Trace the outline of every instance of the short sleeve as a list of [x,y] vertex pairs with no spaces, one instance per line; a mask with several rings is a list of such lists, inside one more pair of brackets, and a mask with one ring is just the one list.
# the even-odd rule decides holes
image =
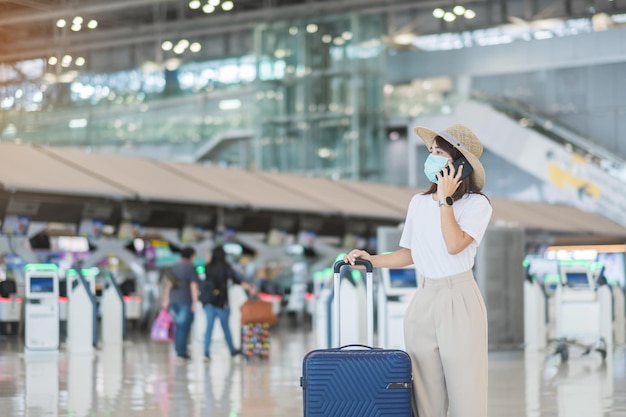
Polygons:
[[415,212],[414,208],[416,204],[416,196],[414,196],[409,204],[402,233],[399,244],[400,247],[410,249],[412,240],[412,229],[413,218],[412,213]]
[[481,195],[475,195],[465,206],[463,211],[458,218],[458,223],[460,228],[474,239],[477,245],[480,244],[491,218],[492,212],[492,207],[487,198]]
[[196,267],[192,265],[193,267],[191,274],[190,273],[191,282],[199,284],[200,283],[200,279],[198,274],[197,271]]

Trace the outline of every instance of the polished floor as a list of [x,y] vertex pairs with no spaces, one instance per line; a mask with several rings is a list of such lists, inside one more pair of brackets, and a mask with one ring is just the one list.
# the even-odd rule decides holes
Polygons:
[[[192,348],[193,358],[187,361],[177,358],[170,345],[152,342],[146,334],[137,332],[131,334],[121,347],[102,347],[92,355],[68,355],[63,348],[55,355],[25,355],[20,337],[12,336],[0,338],[0,417],[66,416],[71,417],[116,416],[131,417],[257,417],[261,416],[290,417],[302,416],[302,393],[299,384],[302,358],[314,345],[313,334],[308,325],[298,328],[284,321],[273,329],[270,357],[266,359],[231,358],[223,342],[214,344],[211,361],[205,361],[197,345]],[[526,354],[522,351],[491,351],[489,366],[489,417],[549,416],[570,417],[611,417],[626,416],[626,351],[619,347],[604,361],[596,353],[583,357],[573,350],[569,361],[562,365],[559,356],[548,357],[544,354]]]

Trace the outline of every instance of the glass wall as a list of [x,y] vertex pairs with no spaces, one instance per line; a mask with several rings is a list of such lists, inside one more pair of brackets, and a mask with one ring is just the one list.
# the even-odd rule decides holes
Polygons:
[[183,62],[179,59],[169,59],[159,63],[145,63],[141,68],[107,73],[96,73],[85,70],[60,72],[44,60],[28,61],[18,68],[21,74],[33,74],[27,78],[14,76],[14,68],[0,65],[0,140],[61,146],[84,147],[151,156],[166,154],[174,158],[192,161],[202,159],[247,168],[286,171],[343,178],[381,180],[381,155],[384,151],[384,115],[383,78],[385,49],[380,40],[385,31],[383,16],[356,13],[259,24],[253,33],[254,48],[247,55],[203,61]]
[[384,145],[383,122],[382,72],[384,67],[384,48],[380,41],[384,29],[382,16],[350,14],[279,22],[259,25],[255,33],[255,51],[258,67],[257,102],[258,122],[254,148],[257,168],[297,172],[341,178],[366,179],[381,179],[381,155]]

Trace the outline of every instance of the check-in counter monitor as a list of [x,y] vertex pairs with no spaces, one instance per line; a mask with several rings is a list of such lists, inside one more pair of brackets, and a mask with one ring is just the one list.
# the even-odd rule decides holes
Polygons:
[[404,297],[412,295],[417,288],[417,277],[416,272],[413,266],[409,267],[403,268],[382,268],[382,277],[385,294],[389,297]]
[[25,346],[27,350],[57,350],[59,345],[59,309],[58,296],[59,292],[58,279],[58,270],[52,265],[27,265],[25,269],[25,297],[26,301],[25,312]]
[[595,287],[595,283],[592,275],[590,271],[586,268],[567,267],[561,269],[561,277],[563,285],[569,288],[575,289],[586,290],[590,291],[590,294],[594,291]]

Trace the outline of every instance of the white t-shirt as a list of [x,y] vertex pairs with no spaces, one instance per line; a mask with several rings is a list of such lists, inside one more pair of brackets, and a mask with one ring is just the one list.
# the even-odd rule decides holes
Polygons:
[[472,243],[461,252],[455,255],[448,254],[441,228],[441,209],[432,195],[426,195],[418,194],[413,197],[409,205],[403,232],[400,241],[400,246],[411,250],[412,258],[416,269],[419,274],[428,278],[440,278],[471,270],[473,266],[477,248],[483,237],[491,217],[492,207],[485,196],[478,194],[467,194],[459,200],[455,201],[452,207],[457,222],[462,230],[474,239]]

